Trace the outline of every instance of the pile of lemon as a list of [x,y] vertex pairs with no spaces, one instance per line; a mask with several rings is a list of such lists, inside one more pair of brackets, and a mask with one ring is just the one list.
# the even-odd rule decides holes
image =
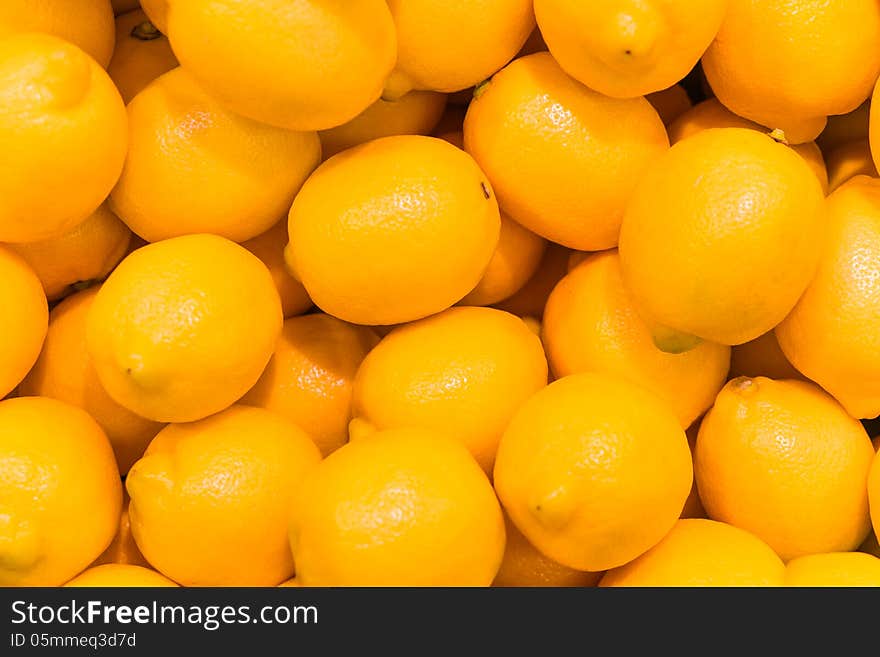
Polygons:
[[677,586],[880,585],[880,459],[866,429],[880,410],[880,103],[868,104],[880,74],[880,4],[875,0],[457,0],[2,0],[0,15],[0,586]]

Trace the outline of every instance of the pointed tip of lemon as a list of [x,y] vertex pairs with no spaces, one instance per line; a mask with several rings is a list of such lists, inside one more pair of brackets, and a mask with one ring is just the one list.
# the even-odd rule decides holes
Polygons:
[[412,82],[407,75],[398,70],[394,70],[386,81],[381,96],[382,100],[388,102],[394,102],[400,99],[414,89]]
[[15,514],[0,514],[0,586],[3,586],[4,572],[21,573],[32,569],[40,560],[42,556],[39,534],[30,522],[22,521],[17,521]]
[[651,329],[652,338],[655,345],[658,349],[666,353],[675,354],[679,354],[684,353],[693,349],[702,343],[702,339],[696,336],[658,325],[653,325]]
[[548,529],[558,530],[566,526],[571,520],[576,510],[577,500],[568,486],[560,485],[549,491],[544,491],[534,496],[529,505],[529,512],[539,524]]
[[349,440],[354,441],[369,437],[377,432],[377,427],[364,418],[356,417],[351,420],[349,424]]

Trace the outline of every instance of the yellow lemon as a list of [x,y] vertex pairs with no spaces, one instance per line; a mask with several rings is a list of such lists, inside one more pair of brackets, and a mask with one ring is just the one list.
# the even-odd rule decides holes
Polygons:
[[489,305],[505,300],[522,288],[538,269],[546,247],[546,240],[526,229],[502,212],[498,245],[482,277],[476,287],[459,302],[464,305]]
[[[670,142],[674,144],[704,130],[714,128],[749,128],[766,134],[768,130],[759,124],[739,116],[724,107],[715,97],[704,101],[684,112],[668,126]],[[822,152],[815,142],[810,141],[789,146],[801,156],[816,176],[826,194],[829,187],[829,176]]]
[[557,378],[583,372],[595,372],[617,375],[647,388],[665,400],[675,412],[683,428],[687,427],[710,407],[726,380],[730,361],[730,347],[705,342],[682,354],[672,354],[661,351],[654,343],[649,328],[639,316],[623,284],[619,258],[615,249],[590,256],[559,282],[550,296],[544,313],[542,336],[553,373]]
[[501,208],[526,228],[554,242],[582,250],[603,250],[616,245],[624,210],[638,179],[669,146],[664,124],[648,101],[642,98],[619,100],[609,98],[583,86],[565,74],[549,53],[539,53],[515,60],[478,89],[464,122],[464,145],[492,182]]
[[[324,130],[342,124],[354,118],[380,97],[385,80],[393,68],[397,49],[394,22],[385,0],[353,0],[291,3],[287,0],[262,0],[258,2],[242,2],[238,0],[167,0],[167,30],[162,27],[162,18],[157,15],[157,26],[168,35],[173,49],[182,66],[194,76],[209,94],[231,110],[254,120],[293,130]],[[162,14],[147,8],[148,15]]]
[[535,0],[535,10],[539,27],[550,51],[567,73],[598,92],[612,97],[629,98],[663,90],[683,79],[697,63],[718,32],[729,0],[607,0],[603,2],[583,2],[579,0]]
[[37,360],[47,332],[48,322],[48,304],[39,279],[23,259],[8,248],[0,245],[0,305],[3,309],[3,319],[0,323],[0,399],[16,388]]
[[50,34],[75,44],[93,58],[102,67],[106,68],[114,51],[115,32],[113,8],[108,0],[4,0],[0,5],[0,38],[16,33],[39,32]]
[[259,258],[268,269],[281,299],[283,315],[287,318],[303,314],[313,307],[313,303],[301,283],[294,278],[288,270],[284,258],[284,252],[288,239],[287,220],[283,219],[267,231],[251,239],[241,243],[243,247]]
[[0,402],[0,586],[59,586],[89,566],[111,542],[116,531],[122,501],[121,482],[111,446],[99,425],[84,411],[59,401],[38,397],[21,397]]
[[489,586],[499,569],[505,546],[504,518],[490,483],[466,449],[456,442],[423,430],[401,429],[378,433],[365,440],[353,441],[331,454],[305,478],[294,507],[290,529],[290,540],[297,570],[297,581],[305,586]]
[[440,139],[422,136],[393,136],[372,141],[335,156],[320,166],[304,184],[289,213],[290,243],[286,251],[287,264],[317,305],[326,312],[349,322],[371,325],[394,324],[418,319],[444,310],[463,298],[480,280],[498,244],[501,220],[494,192],[483,172],[468,154]]
[[539,551],[555,561],[578,570],[600,571],[625,564],[655,545],[675,525],[692,486],[692,463],[685,433],[671,409],[662,400],[643,388],[612,376],[591,373],[568,376],[551,383],[523,404],[510,422],[499,446],[494,472],[495,488],[513,523]]
[[121,172],[127,146],[125,109],[118,92],[107,74],[82,50],[56,37],[28,32],[0,39],[0,142],[8,156],[0,160],[0,242],[26,242],[47,239],[68,231],[95,211],[104,200]]
[[243,403],[265,408],[285,416],[307,432],[325,456],[342,446],[348,439],[348,424],[352,415],[352,398],[355,375],[362,361],[379,339],[368,327],[351,325],[328,315],[316,313],[290,319],[285,322],[273,356],[258,382],[242,399]]
[[401,135],[430,135],[443,115],[447,100],[446,94],[428,91],[413,91],[394,101],[379,99],[351,121],[344,124],[319,133],[325,159],[354,146],[382,137]]
[[493,583],[494,587],[591,587],[597,584],[603,574],[575,570],[562,565],[545,556],[529,543],[523,534],[505,516],[506,544],[503,560]]
[[445,434],[463,443],[486,472],[491,472],[499,440],[514,413],[531,396],[547,384],[547,363],[540,341],[519,318],[495,309],[475,307],[457,307],[431,317],[395,329],[368,354],[359,368],[354,383],[353,412],[355,419],[379,429],[418,427]]
[[816,554],[800,557],[791,561],[786,565],[785,582],[786,586],[807,587],[880,587],[880,558],[859,552],[839,552],[835,553]]
[[104,430],[113,448],[121,474],[126,474],[131,466],[143,453],[150,441],[163,426],[159,423],[142,418],[113,400],[102,386],[88,353],[86,335],[87,318],[99,289],[94,287],[72,295],[53,308],[50,315],[48,331],[41,355],[19,387],[21,394],[54,398],[81,408],[89,413]]
[[387,0],[395,23],[398,45],[397,65],[386,83],[386,95],[395,99],[412,89],[426,89],[447,92],[454,92],[474,86],[492,75],[510,61],[522,47],[536,26],[531,0],[459,0],[453,3],[430,0]]
[[284,216],[304,181],[320,161],[320,142],[315,132],[295,132],[261,124],[226,111],[197,85],[184,69],[177,68],[155,80],[129,104],[129,150],[121,176],[110,197],[110,206],[136,234],[151,242],[187,234],[212,233],[239,242],[252,238],[268,230]]
[[698,586],[721,587],[759,587],[782,586],[785,578],[785,565],[769,546],[747,531],[719,522],[702,519],[685,519],[679,521],[659,544],[635,560],[606,574],[599,585],[605,587],[633,586],[640,587]]
[[150,22],[144,11],[138,10],[123,14],[116,19],[116,46],[107,70],[126,104],[154,79],[178,66],[177,60],[166,37]]
[[734,378],[742,376],[751,377],[763,376],[772,379],[806,379],[803,375],[792,365],[780,348],[778,340],[774,331],[770,331],[755,339],[746,343],[733,347],[731,353],[730,377]]
[[567,266],[571,251],[566,248],[554,243],[548,243],[536,271],[520,289],[511,296],[494,306],[515,315],[536,319],[540,319],[543,315],[547,301],[552,291],[567,272]]
[[92,567],[104,564],[128,564],[149,567],[148,563],[135,543],[131,530],[129,511],[130,498],[123,487],[123,505],[119,520],[118,529],[114,539],[101,555],[92,563]]
[[92,567],[77,576],[65,584],[66,587],[178,587],[176,583],[153,570],[138,565],[124,564],[105,564]]
[[93,214],[70,230],[55,237],[40,241],[8,245],[30,265],[40,279],[48,299],[53,301],[65,296],[78,285],[103,280],[125,255],[130,245],[131,230],[103,203]]
[[825,230],[818,270],[794,308],[775,330],[782,352],[798,370],[827,390],[856,418],[873,418],[880,414],[880,383],[877,376],[880,360],[876,345],[880,345],[880,335],[877,330],[880,313],[880,298],[874,288],[874,282],[880,274],[880,179],[858,176],[843,184],[827,198]]
[[283,321],[280,300],[268,270],[255,256],[236,244],[214,235],[192,235],[167,240],[140,248],[125,258],[102,286],[93,303],[87,322],[87,348],[101,383],[115,401],[146,418],[162,422],[185,422],[199,419],[227,408],[255,384],[272,355]]
[[680,116],[689,110],[693,104],[685,88],[681,84],[676,84],[666,89],[648,94],[646,98],[652,105],[655,109],[663,122],[667,127],[672,123]]
[[869,141],[865,139],[857,139],[843,144],[828,152],[826,158],[829,181],[829,191],[833,192],[844,183],[857,176],[862,175],[877,177],[878,173],[873,158]]
[[293,575],[294,569],[287,537],[288,516],[301,481],[307,472],[320,461],[320,453],[308,435],[284,417],[263,409],[237,405],[199,422],[169,425],[158,434],[142,459],[134,465],[125,482],[131,498],[129,510],[133,535],[147,561],[165,575],[186,586],[275,586]]
[[[742,128],[707,129],[674,145],[638,183],[623,220],[619,250],[624,281],[640,313],[654,326],[668,327],[675,335],[688,335],[723,344],[734,345],[750,341],[771,330],[789,313],[805,290],[817,268],[822,243],[824,196],[817,178],[799,155],[768,136]],[[675,352],[674,340],[662,337],[662,330],[655,330],[658,347]]]
[[734,379],[719,394],[715,404],[701,423],[696,445],[695,473],[701,499],[709,517],[749,530],[769,545],[785,560],[813,553],[855,550],[869,532],[867,480],[874,449],[861,423],[847,415],[837,402],[814,384],[798,381],[775,381],[761,377]]
[[875,45],[880,37],[880,8],[874,0],[848,0],[844,2],[828,2],[824,0],[761,0],[730,0],[729,7],[716,37],[702,58],[702,68],[714,92],[722,103],[737,114],[773,129],[781,129],[792,144],[815,139],[825,126],[827,116],[851,112],[867,99],[880,72],[880,52]]

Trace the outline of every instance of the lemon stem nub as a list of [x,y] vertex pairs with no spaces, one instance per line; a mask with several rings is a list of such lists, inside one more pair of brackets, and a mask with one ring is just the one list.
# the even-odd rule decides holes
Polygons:
[[148,41],[157,39],[163,36],[161,32],[149,21],[144,21],[134,27],[131,32],[131,36],[142,41]]
[[779,143],[786,145],[789,145],[783,130],[777,128],[772,130],[769,134],[770,137]]
[[491,79],[487,79],[480,83],[475,86],[473,94],[473,99],[475,100],[482,96],[488,88],[491,82]]

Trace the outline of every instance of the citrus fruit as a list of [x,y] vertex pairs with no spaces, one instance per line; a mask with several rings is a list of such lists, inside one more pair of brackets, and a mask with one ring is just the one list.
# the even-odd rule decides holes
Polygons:
[[113,448],[121,474],[126,474],[131,465],[139,458],[162,425],[139,416],[116,402],[109,396],[100,382],[87,350],[86,330],[88,316],[100,288],[95,287],[73,294],[54,307],[50,314],[48,330],[42,352],[33,367],[20,385],[20,392],[25,395],[50,397],[84,409],[102,427]]
[[242,399],[243,403],[265,408],[285,416],[307,432],[325,457],[348,441],[348,423],[352,416],[353,381],[358,368],[366,355],[379,339],[369,328],[349,324],[328,315],[317,313],[289,319],[285,322],[273,356],[256,385]]
[[396,47],[395,27],[388,6],[383,0],[307,1],[292,4],[287,0],[262,0],[258,2],[242,2],[238,0],[167,0],[167,30],[162,27],[162,18],[148,6],[147,12],[162,31],[168,34],[173,49],[182,66],[192,74],[210,95],[230,110],[254,120],[292,130],[324,130],[342,124],[354,118],[380,97],[385,80],[395,65]]
[[792,144],[814,139],[823,130],[827,116],[851,112],[867,99],[880,72],[880,51],[875,47],[880,35],[880,7],[872,0],[853,0],[831,3],[821,0],[761,0],[731,0],[717,37],[703,56],[702,67],[715,94],[722,103],[737,114],[773,129],[781,129]]
[[680,116],[689,110],[693,105],[687,92],[682,85],[676,84],[666,89],[647,94],[646,98],[655,109],[665,125],[668,126]]
[[550,51],[567,73],[589,87],[610,97],[631,98],[666,89],[681,80],[697,63],[719,30],[729,0],[614,0],[603,2],[584,2],[577,0],[535,0],[535,10],[539,27]]
[[297,571],[297,581],[305,586],[489,586],[499,569],[505,546],[504,519],[491,485],[467,450],[456,442],[419,429],[401,429],[376,433],[368,439],[353,441],[331,454],[305,478],[294,507],[290,529],[290,540]]
[[866,539],[859,548],[860,552],[866,553],[876,557],[880,557],[880,542],[877,538],[876,533],[872,530]]
[[[880,534],[880,456],[875,455],[869,472],[868,485],[868,490],[870,514],[875,538],[875,542]],[[880,454],[879,450],[876,454]]]
[[565,247],[552,243],[547,243],[544,253],[535,273],[528,280],[515,294],[494,305],[499,309],[520,316],[540,319],[543,315],[546,303],[552,291],[556,285],[565,275],[567,271],[567,265],[571,251]]
[[526,229],[502,212],[499,239],[496,249],[477,286],[459,302],[464,305],[489,305],[505,300],[522,288],[538,269],[547,244],[544,239]]
[[142,9],[147,15],[150,20],[163,34],[167,34],[167,24],[168,0],[140,0],[140,4]]
[[76,45],[88,54],[102,67],[106,68],[114,51],[115,32],[113,8],[108,0],[4,0],[0,5],[0,38],[17,33],[39,32],[53,35]]
[[878,174],[872,155],[870,143],[867,139],[858,139],[841,144],[828,153],[826,159],[829,182],[829,191],[833,192],[844,183],[857,176],[864,175],[877,178]]
[[[735,114],[725,107],[715,98],[710,98],[700,103],[680,115],[668,128],[670,141],[673,144],[704,130],[712,128],[749,128],[760,132],[769,133],[767,129],[756,123]],[[789,146],[802,157],[817,177],[824,191],[828,192],[828,174],[821,150],[815,142],[810,141]]]
[[140,5],[139,0],[112,0],[112,7],[116,15],[118,15],[138,9]]
[[848,416],[835,400],[813,383],[742,377],[731,381],[719,394],[715,404],[702,421],[696,445],[695,472],[701,499],[710,518],[749,530],[769,545],[785,560],[813,553],[854,550],[864,541],[870,527],[866,483],[874,450],[862,424]]
[[880,559],[874,556],[858,552],[839,552],[803,556],[791,561],[786,565],[785,582],[786,586],[808,587],[880,587]]
[[[670,328],[674,334],[685,334],[723,344],[736,345],[755,339],[775,327],[793,307],[815,273],[819,257],[823,224],[823,194],[819,182],[802,159],[788,147],[754,131],[738,128],[707,129],[674,145],[638,183],[623,221],[619,244],[623,278],[640,313],[652,324]],[[662,338],[656,340],[662,349],[675,350],[663,343],[675,341]]]
[[94,213],[71,229],[55,237],[40,241],[8,245],[28,263],[37,275],[49,300],[54,301],[71,292],[77,285],[103,280],[126,254],[130,243],[131,230],[103,203]]
[[236,244],[214,235],[192,235],[162,241],[135,250],[115,269],[96,295],[87,322],[87,347],[100,382],[115,401],[143,417],[162,422],[185,422],[199,419],[227,408],[255,384],[272,355],[283,321],[278,294],[268,270],[255,256]]
[[0,290],[0,305],[3,309],[3,319],[0,323],[0,399],[15,389],[31,368],[38,357],[46,335],[48,323],[48,304],[39,279],[23,259],[10,249],[0,245]]
[[110,543],[116,531],[122,502],[121,484],[112,449],[100,426],[83,411],[60,401],[38,397],[22,397],[0,401],[0,586],[59,586],[86,568]]
[[624,287],[620,271],[620,261],[616,249],[591,255],[559,282],[550,296],[544,313],[542,336],[552,371],[557,378],[583,372],[593,372],[617,375],[650,390],[665,400],[677,416],[682,427],[686,428],[709,408],[726,381],[730,360],[730,347],[705,342],[682,354],[665,353],[655,346],[648,326],[641,320]]
[[123,487],[123,505],[119,520],[117,533],[110,544],[100,556],[92,563],[92,567],[104,564],[128,564],[149,567],[148,563],[138,548],[131,531],[129,511],[130,498]]
[[794,309],[776,329],[777,338],[784,354],[797,369],[835,396],[851,415],[858,418],[872,418],[880,414],[880,381],[877,376],[880,360],[876,345],[880,346],[880,340],[876,328],[880,319],[880,298],[873,283],[880,274],[877,258],[880,253],[880,180],[858,175],[829,195],[826,206],[825,231],[818,270]]
[[386,83],[385,96],[396,98],[413,89],[426,89],[445,92],[459,91],[478,84],[499,70],[517,54],[536,26],[531,0],[460,0],[454,3],[438,3],[432,0],[388,0],[397,33],[398,49],[396,66]]
[[[694,478],[690,492],[680,515],[680,518],[706,518],[707,515],[699,495],[696,479]],[[700,424],[700,421],[696,421],[689,426],[686,432],[689,447],[691,452],[692,464],[695,457],[695,446]]]
[[274,226],[265,232],[251,239],[241,243],[243,247],[258,257],[269,270],[281,299],[283,315],[286,318],[302,314],[312,308],[313,304],[302,284],[293,277],[288,270],[284,258],[284,252],[288,239],[287,220],[283,219]]
[[446,106],[446,95],[429,91],[412,91],[394,101],[379,99],[351,121],[344,124],[319,133],[325,159],[354,146],[382,137],[401,135],[429,135],[439,122]]
[[125,482],[131,499],[129,510],[132,532],[141,551],[150,564],[169,578],[188,586],[274,586],[291,577],[294,571],[287,538],[288,515],[304,475],[321,460],[319,451],[308,435],[287,419],[264,409],[235,405],[224,411],[199,422],[169,425],[156,436],[143,458],[134,465]]
[[506,542],[503,560],[493,583],[494,587],[591,587],[596,585],[602,574],[575,570],[559,564],[545,556],[535,548],[509,520],[505,517]]
[[600,582],[601,587],[633,586],[638,587],[705,586],[714,587],[754,587],[783,586],[785,574],[785,565],[769,546],[748,532],[730,525],[705,519],[684,519],[679,521],[660,543],[643,555],[622,567],[609,571]]
[[685,434],[672,410],[651,392],[625,380],[602,374],[588,373],[561,378],[531,397],[515,414],[501,439],[494,468],[495,489],[513,523],[538,550],[560,564],[579,570],[599,571],[625,564],[652,547],[673,527],[681,512],[692,483],[692,463]]
[[422,136],[392,136],[365,143],[323,163],[302,187],[289,213],[290,244],[285,253],[290,270],[301,281],[316,305],[326,312],[349,322],[372,325],[393,324],[418,319],[444,310],[460,300],[478,284],[498,244],[501,218],[493,189],[479,167],[468,154],[440,139]]
[[497,309],[474,307],[456,307],[431,317],[396,328],[365,357],[354,380],[353,413],[355,419],[378,429],[418,427],[444,434],[464,444],[482,467],[491,473],[500,438],[512,416],[522,403],[547,384],[547,363],[540,340],[519,318]]
[[823,152],[827,154],[844,144],[851,141],[869,138],[870,110],[870,102],[866,101],[856,109],[845,114],[829,116],[825,128],[816,140]]
[[12,35],[0,40],[0,140],[5,152],[16,154],[0,161],[0,242],[25,242],[42,240],[57,236],[69,230],[92,214],[104,200],[120,174],[125,156],[127,142],[125,109],[119,94],[106,72],[79,48],[58,38],[42,34],[29,33]]
[[464,122],[464,145],[491,180],[502,209],[526,228],[554,242],[582,250],[600,250],[615,246],[624,209],[639,178],[669,146],[664,126],[653,107],[643,98],[615,100],[590,90],[566,75],[549,53],[539,53],[515,60],[478,89]]
[[122,174],[110,197],[110,206],[136,234],[151,242],[187,234],[212,233],[236,241],[244,241],[265,232],[283,217],[303,183],[320,161],[320,142],[315,132],[295,132],[261,124],[226,111],[201,89],[183,69],[177,68],[155,80],[129,104],[129,149]]
[[168,39],[149,20],[141,9],[123,14],[116,19],[116,45],[107,72],[117,87],[123,100],[126,104],[154,79],[178,66],[178,62],[172,51]]
[[139,565],[123,564],[105,564],[92,567],[83,572],[65,584],[66,587],[178,587],[176,583],[153,570]]
[[785,356],[780,347],[774,331],[770,331],[755,339],[732,348],[731,355],[730,377],[734,378],[742,376],[751,377],[763,376],[772,379],[806,379]]

